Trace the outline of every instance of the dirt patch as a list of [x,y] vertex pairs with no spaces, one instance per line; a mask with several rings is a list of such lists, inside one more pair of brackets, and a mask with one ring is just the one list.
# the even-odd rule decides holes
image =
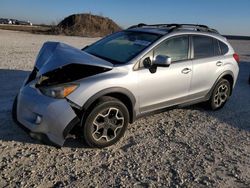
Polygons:
[[61,34],[77,36],[94,37],[98,37],[105,36],[107,35],[121,30],[121,28],[112,20],[108,18],[100,16],[88,14],[75,14],[67,17],[59,23],[57,27],[52,28],[53,32],[55,32],[55,34]]

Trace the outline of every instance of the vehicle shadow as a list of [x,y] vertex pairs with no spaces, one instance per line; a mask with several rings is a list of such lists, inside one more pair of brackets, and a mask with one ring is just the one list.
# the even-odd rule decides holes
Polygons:
[[[26,77],[29,75],[30,71],[17,70],[1,69],[0,70],[0,83],[1,87],[0,98],[0,130],[1,128],[0,135],[0,140],[5,141],[14,141],[23,143],[40,144],[44,144],[32,138],[28,135],[27,131],[25,131],[22,127],[15,123],[13,119],[12,118],[12,107],[15,97],[16,96]],[[79,139],[75,139],[71,138],[67,139],[64,146],[66,147],[75,148],[87,148],[88,146],[83,142]]]
[[0,98],[0,130],[1,128],[0,135],[0,139],[3,141],[12,141],[25,142],[29,142],[33,143],[32,139],[31,139],[25,134],[23,130],[16,125],[12,119],[11,112],[13,102],[16,95],[24,80],[29,73],[29,71],[16,70],[0,69],[0,83],[1,87]]
[[231,126],[239,129],[244,130],[250,131],[250,86],[248,82],[250,71],[250,62],[245,62],[241,61],[239,65],[240,69],[238,78],[237,82],[233,91],[233,93],[226,105],[221,109],[216,111],[209,110],[204,104],[199,104],[188,107],[186,108],[191,109],[195,109],[207,114],[208,116],[212,116],[222,122],[226,123]]
[[[33,139],[21,128],[12,120],[11,110],[14,99],[25,78],[31,71],[0,69],[0,83],[1,87],[0,98],[0,140],[5,141],[13,141],[36,144],[42,144],[42,143]],[[250,90],[250,86],[248,83],[248,79],[250,71],[250,62],[240,62],[240,71],[238,79],[233,94],[228,102],[223,109],[216,111],[212,111],[208,110],[201,105],[196,105],[186,108],[198,110],[210,116],[214,117],[220,121],[239,129],[250,131],[250,96],[249,98]],[[81,139],[75,139],[71,137],[65,141],[64,147],[77,148],[89,148]]]

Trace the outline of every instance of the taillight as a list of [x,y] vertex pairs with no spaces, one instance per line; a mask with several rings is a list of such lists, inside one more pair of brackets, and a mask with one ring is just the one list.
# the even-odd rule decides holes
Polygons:
[[239,55],[236,53],[234,53],[233,56],[236,62],[239,63],[240,61]]

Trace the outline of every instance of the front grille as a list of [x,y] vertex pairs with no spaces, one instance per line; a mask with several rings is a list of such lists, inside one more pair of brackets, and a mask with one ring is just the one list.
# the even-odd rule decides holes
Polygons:
[[26,85],[35,79],[37,75],[38,69],[35,67],[30,74],[25,84]]

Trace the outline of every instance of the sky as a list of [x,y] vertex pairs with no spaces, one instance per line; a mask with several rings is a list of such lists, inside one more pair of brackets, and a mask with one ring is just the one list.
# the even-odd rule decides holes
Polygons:
[[156,23],[187,23],[204,24],[216,29],[222,34],[241,35],[250,36],[250,0],[170,0],[119,0],[43,0],[0,0],[0,17],[19,19],[29,21],[36,24],[48,24],[57,23],[69,15],[77,13],[90,13],[104,16],[113,19],[116,23],[124,28],[134,24],[143,23],[151,24]]

